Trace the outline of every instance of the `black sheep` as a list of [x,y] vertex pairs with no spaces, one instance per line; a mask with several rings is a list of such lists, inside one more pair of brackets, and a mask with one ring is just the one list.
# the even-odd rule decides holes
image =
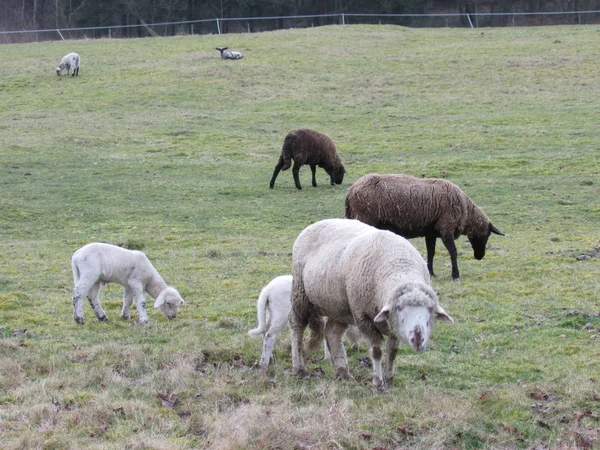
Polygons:
[[302,189],[299,178],[299,171],[301,166],[306,164],[310,166],[312,173],[312,186],[317,188],[316,177],[316,167],[318,166],[324,169],[330,177],[330,181],[331,185],[342,183],[346,171],[339,157],[334,143],[330,137],[326,135],[313,130],[305,129],[297,129],[289,132],[284,141],[282,151],[270,182],[270,188],[274,187],[275,181],[280,171],[289,169],[292,159],[294,163],[292,171],[295,184],[298,190]]

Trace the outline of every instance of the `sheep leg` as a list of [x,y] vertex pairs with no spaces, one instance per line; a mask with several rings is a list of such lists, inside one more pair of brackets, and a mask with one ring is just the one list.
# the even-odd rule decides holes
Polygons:
[[370,357],[372,362],[373,374],[373,387],[375,391],[383,389],[384,384],[382,374],[382,364],[381,360],[382,356],[381,345],[383,339],[382,335],[370,319],[366,318],[355,317],[355,322],[364,339],[365,339],[368,345]]
[[[304,331],[308,325],[309,317],[305,314],[298,314],[293,306],[288,319],[291,332],[292,360],[293,374],[299,376],[305,376],[304,361],[304,348],[303,341]],[[293,290],[292,291],[292,305],[294,305],[294,297],[299,295]]]
[[344,379],[352,379],[349,371],[346,353],[342,341],[343,335],[348,325],[329,319],[326,324],[325,329],[326,342],[328,351],[337,377]]
[[453,281],[457,281],[460,279],[458,267],[457,262],[457,251],[454,240],[454,238],[451,234],[450,236],[446,236],[442,237],[442,240],[451,257],[452,277]]
[[396,357],[399,343],[397,338],[390,335],[387,341],[386,358],[386,362],[383,373],[385,385],[389,387],[393,387],[393,371],[394,361]]
[[102,286],[102,282],[96,282],[92,287],[87,296],[90,304],[95,314],[99,321],[108,321],[106,314],[101,305],[99,301],[99,294]]
[[[313,164],[311,164],[310,167],[312,175],[312,185],[313,187],[317,187],[316,176],[316,170],[317,166]],[[332,186],[333,184],[333,179],[331,182]]]
[[299,177],[299,171],[302,165],[295,161],[292,169],[293,177],[295,184],[298,190],[302,190]]
[[269,330],[265,334],[263,338],[263,349],[260,361],[260,368],[267,370],[271,359],[273,350],[276,340],[277,335],[273,333]]
[[350,326],[346,331],[345,336],[351,344],[351,348],[354,350],[358,350],[360,347],[360,343],[362,338],[360,333],[357,327],[355,326]]
[[426,242],[427,254],[427,266],[430,276],[434,277],[435,275],[433,269],[433,261],[435,253],[436,241],[436,236],[429,235],[425,237]]
[[82,277],[77,280],[74,287],[73,292],[72,301],[73,299],[73,307],[74,319],[76,323],[80,324],[84,324],[83,309],[83,298],[87,296],[95,282],[89,280],[91,279]]
[[128,288],[124,288],[123,302],[121,316],[122,319],[129,320],[130,318],[130,309],[133,302],[133,295],[132,291]]
[[146,310],[146,303],[143,290],[139,287],[130,288],[132,291],[132,295],[135,301],[139,316],[139,320],[140,324],[148,324],[148,318]]
[[304,332],[306,325],[303,326],[299,324],[289,324],[292,332],[292,361],[293,371],[294,375],[301,376],[305,376],[304,361],[304,357],[303,338]]
[[382,360],[381,362],[382,354],[380,344],[371,343],[369,351],[372,362],[373,374],[372,383],[373,381],[373,388],[376,390],[382,390],[384,386],[384,383],[382,375]]
[[284,165],[284,162],[282,157],[281,156],[275,168],[272,177],[270,181],[270,188],[272,189],[274,186],[277,177],[279,173],[282,169]]

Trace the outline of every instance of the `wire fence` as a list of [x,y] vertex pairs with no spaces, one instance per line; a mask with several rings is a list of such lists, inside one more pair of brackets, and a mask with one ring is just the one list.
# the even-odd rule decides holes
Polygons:
[[411,27],[468,27],[473,28],[484,27],[569,25],[576,24],[600,24],[600,10],[586,11],[540,12],[464,13],[416,14],[354,14],[344,13],[336,14],[260,17],[224,18],[145,24],[121,25],[94,27],[62,28],[35,30],[0,31],[0,43],[20,43],[59,40],[65,40],[111,38],[135,38],[153,36],[164,36],[206,34],[249,33],[294,28],[303,28],[329,25],[368,24],[387,24]]

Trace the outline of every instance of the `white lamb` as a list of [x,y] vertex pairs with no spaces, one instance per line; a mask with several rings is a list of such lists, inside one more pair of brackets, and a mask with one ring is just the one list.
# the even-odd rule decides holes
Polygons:
[[144,291],[155,299],[154,307],[162,312],[170,319],[175,318],[183,300],[176,289],[167,285],[148,259],[144,253],[104,243],[90,243],[76,251],[72,257],[72,267],[74,280],[73,301],[74,319],[79,324],[83,324],[83,299],[86,295],[99,321],[107,321],[107,317],[99,302],[99,294],[103,284],[113,282],[121,284],[124,288],[123,303],[121,317],[128,320],[130,316],[130,308],[134,299],[139,315],[139,322],[145,325],[148,321]]
[[[293,248],[293,282],[291,298],[292,308],[289,319],[292,336],[292,358],[294,374],[304,374],[304,358],[303,335],[307,325],[311,330],[309,349],[317,347],[325,336],[337,376],[351,379],[342,339],[343,333],[349,325],[356,325],[368,344],[373,367],[373,385],[376,390],[393,383],[393,366],[400,339],[408,344],[417,352],[425,351],[436,320],[453,321],[439,304],[437,295],[430,285],[430,278],[426,263],[417,250],[405,239],[388,231],[382,231],[355,220],[343,219],[330,219],[317,222],[305,228],[295,241]],[[382,370],[382,354],[381,345],[384,335],[388,335],[385,370]]]
[[215,49],[221,52],[220,53],[222,59],[230,59],[235,60],[244,58],[243,57],[243,56],[240,52],[236,51],[227,51],[228,47],[219,47]]
[[[249,336],[256,337],[263,334],[263,349],[260,361],[260,367],[267,369],[271,359],[274,346],[278,335],[286,329],[288,317],[291,309],[291,303],[292,275],[283,275],[277,277],[272,280],[262,289],[257,302],[257,307],[258,327],[248,331]],[[356,327],[349,327],[346,334],[353,348],[358,348],[361,341],[361,336]],[[327,358],[329,357],[326,345],[325,352]]]
[[63,57],[59,65],[56,69],[57,76],[60,76],[62,71],[66,69],[67,75],[69,75],[72,69],[72,76],[78,76],[79,69],[80,63],[80,56],[76,53],[69,53]]

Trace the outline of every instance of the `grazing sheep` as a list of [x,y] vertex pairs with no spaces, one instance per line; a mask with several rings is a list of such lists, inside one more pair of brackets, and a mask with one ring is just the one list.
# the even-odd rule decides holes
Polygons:
[[312,172],[312,186],[317,188],[316,177],[316,167],[318,166],[324,169],[330,177],[330,185],[341,184],[346,172],[337,152],[335,145],[329,136],[309,129],[298,129],[289,132],[285,138],[282,151],[270,182],[270,188],[274,187],[275,181],[280,171],[289,169],[292,159],[294,163],[292,171],[295,184],[298,190],[302,189],[299,178],[299,171],[302,165],[308,164]]
[[80,56],[76,53],[69,53],[63,57],[59,65],[56,69],[57,76],[60,76],[62,71],[66,69],[67,75],[69,75],[72,69],[72,76],[78,76],[79,69],[80,63]]
[[[277,336],[286,329],[289,313],[291,309],[291,303],[292,275],[285,275],[276,277],[272,280],[262,289],[257,302],[258,327],[248,331],[249,336],[254,337],[263,334],[263,349],[260,361],[260,366],[265,369],[268,368]],[[358,348],[361,340],[361,335],[355,327],[351,327],[347,330],[346,335],[350,341],[353,348]]]
[[434,277],[433,260],[435,252],[436,238],[441,238],[450,255],[452,267],[452,277],[456,282],[460,277],[457,262],[457,252],[454,240],[461,235],[467,235],[473,249],[475,258],[480,261],[484,256],[488,239],[491,233],[504,236],[491,222],[482,210],[456,185],[446,180],[421,178],[401,174],[395,175],[368,174],[358,179],[348,190],[345,201],[345,217],[359,220],[380,229],[389,230],[406,238],[425,237],[427,252],[427,265],[430,275]]
[[176,289],[167,285],[148,259],[144,253],[102,243],[92,243],[86,245],[75,252],[72,257],[72,266],[74,281],[73,299],[74,319],[79,324],[83,324],[83,299],[86,295],[99,321],[107,321],[107,317],[99,302],[99,294],[103,284],[113,282],[121,284],[124,288],[123,304],[121,315],[122,319],[130,319],[130,306],[134,300],[139,314],[139,322],[143,324],[148,322],[145,304],[144,291],[156,299],[154,307],[162,312],[170,319],[174,319],[183,300]]
[[[425,351],[436,320],[454,322],[439,304],[437,295],[430,285],[430,279],[425,262],[417,250],[405,239],[388,231],[383,231],[355,220],[341,219],[328,219],[314,223],[303,230],[293,245],[293,284],[291,298],[292,308],[289,320],[292,333],[292,360],[294,373],[301,376],[304,372],[303,334],[307,325],[311,329],[308,350],[319,344],[324,335],[337,376],[346,379],[350,378],[346,355],[342,342],[343,331],[350,325],[355,324],[368,344],[373,367],[373,385],[376,390],[393,383],[393,365],[400,339],[408,344],[417,352]],[[382,356],[381,345],[384,334],[388,336],[385,368],[382,373]]]
[[219,48],[215,48],[220,51],[221,58],[224,59],[230,59],[235,60],[244,58],[243,57],[243,56],[240,52],[236,51],[227,51],[228,47],[217,47]]

